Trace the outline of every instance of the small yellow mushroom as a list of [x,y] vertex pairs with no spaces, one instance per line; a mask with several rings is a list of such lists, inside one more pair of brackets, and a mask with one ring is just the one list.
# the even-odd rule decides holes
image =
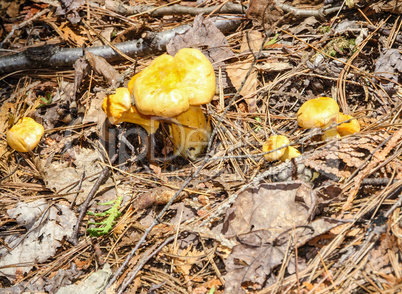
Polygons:
[[349,115],[345,115],[341,113],[339,113],[338,120],[337,122],[339,123],[344,121],[352,119],[350,122],[339,124],[341,125],[337,126],[337,131],[340,135],[341,136],[345,136],[350,135],[355,133],[360,132],[360,125],[358,121],[351,116]]
[[145,129],[149,134],[155,133],[159,126],[159,121],[154,119],[150,116],[143,115],[139,113],[136,107],[131,104],[131,96],[129,90],[126,88],[117,88],[116,93],[112,95],[108,95],[104,100],[102,104],[102,108],[106,114],[111,124],[118,124],[124,122],[128,122],[139,125]]
[[264,155],[265,160],[270,161],[274,161],[278,160],[285,161],[288,159],[296,158],[302,154],[295,148],[291,146],[288,146],[284,148],[279,149],[278,148],[285,146],[290,144],[289,140],[286,136],[280,135],[272,135],[274,136],[270,136],[263,146],[263,152],[266,152],[278,149],[278,150],[275,151]]
[[348,120],[352,120],[349,122],[340,124],[335,129],[335,127],[325,131],[322,137],[322,140],[327,140],[335,138],[340,138],[344,136],[350,135],[360,131],[360,125],[358,121],[351,116],[349,115],[344,115],[344,114],[340,112],[337,117],[336,122],[338,124],[342,122]]
[[289,140],[286,136],[280,135],[272,135],[274,136],[270,136],[263,146],[263,152],[266,152],[279,149],[275,151],[264,155],[265,160],[270,161],[275,161],[280,159],[284,154],[286,150],[286,148],[277,149],[279,148],[283,146],[289,145]]
[[279,159],[282,161],[286,161],[287,159],[291,160],[289,159],[295,158],[301,156],[301,153],[295,148],[291,146],[288,146],[285,150],[285,152],[281,158]]
[[[343,114],[339,111],[339,107],[336,101],[329,97],[319,97],[305,102],[300,108],[297,113],[297,120],[300,127],[307,129],[316,127],[325,128],[330,127],[330,126],[353,118],[352,116]],[[322,140],[326,140],[352,134],[360,131],[360,124],[355,118],[349,122],[341,124],[325,131],[322,137]]]
[[40,124],[36,122],[30,117],[24,117],[7,132],[7,141],[10,146],[17,151],[22,152],[28,152],[33,150],[38,144],[40,140],[44,133],[44,127]]
[[297,121],[300,127],[307,129],[319,127],[321,128],[334,122],[335,122],[339,112],[339,107],[336,101],[329,97],[320,97],[306,101],[297,112]]

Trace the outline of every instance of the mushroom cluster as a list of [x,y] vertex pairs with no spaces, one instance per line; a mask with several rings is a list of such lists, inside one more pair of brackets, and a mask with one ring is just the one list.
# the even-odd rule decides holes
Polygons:
[[[299,126],[305,129],[315,128],[318,127],[324,129],[329,127],[334,124],[340,124],[335,127],[324,131],[322,138],[324,140],[330,139],[336,137],[340,137],[353,134],[360,131],[360,123],[350,115],[345,115],[339,111],[339,107],[336,101],[329,97],[319,97],[307,101],[301,106],[297,113],[297,121]],[[342,122],[347,121],[349,122],[342,123]]]
[[[106,97],[102,106],[112,124],[117,124],[125,121],[140,125],[150,134],[156,131],[159,126],[159,119],[168,119],[172,120],[171,131],[175,154],[194,159],[203,152],[210,136],[210,125],[199,105],[210,103],[215,93],[216,83],[214,70],[210,62],[200,50],[189,48],[185,48],[178,51],[174,57],[167,54],[163,54],[152,61],[150,65],[132,78],[129,82],[127,88],[120,88],[116,90],[116,94]],[[135,105],[131,105],[131,95],[133,96]]]
[[[297,121],[299,126],[305,129],[318,128],[325,129],[336,123],[338,125],[325,131],[322,137],[323,140],[350,135],[360,131],[360,124],[356,119],[349,115],[345,115],[339,111],[339,106],[335,100],[329,97],[317,97],[319,98],[312,99],[304,103],[297,112]],[[274,161],[279,160],[283,161],[300,156],[301,154],[297,149],[291,146],[287,146],[290,144],[289,140],[286,136],[280,135],[273,135],[263,144],[263,152],[274,151],[264,155],[265,160],[270,161]],[[281,148],[282,146],[286,146],[288,147]]]
[[33,150],[38,144],[40,140],[44,133],[44,127],[31,118],[29,117],[24,117],[18,121],[11,129],[7,131],[7,141],[10,146],[15,150],[19,152],[28,152]]

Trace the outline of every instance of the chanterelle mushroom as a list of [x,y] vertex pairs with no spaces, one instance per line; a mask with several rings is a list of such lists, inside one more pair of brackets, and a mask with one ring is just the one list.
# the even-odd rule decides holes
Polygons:
[[158,116],[164,118],[172,118],[175,123],[172,124],[171,129],[175,154],[180,154],[191,159],[195,159],[204,150],[210,134],[210,126],[206,119],[202,110],[199,105],[210,103],[215,93],[216,81],[214,72],[211,62],[197,49],[185,48],[178,51],[174,57],[166,54],[160,56],[153,60],[149,66],[132,78],[128,84],[128,90],[133,94],[136,107],[141,114]]
[[277,149],[283,146],[289,145],[290,143],[289,139],[285,136],[281,135],[272,135],[274,136],[270,136],[263,146],[263,152],[274,151],[272,150],[279,149],[275,151],[264,155],[265,160],[270,161],[274,161],[278,160],[285,161],[288,159],[296,158],[302,154],[295,148],[291,146],[283,147],[285,148]]
[[335,121],[337,116],[339,112],[339,107],[337,102],[333,99],[329,97],[319,97],[307,101],[301,106],[297,113],[297,121],[300,127],[307,129],[319,127],[321,128]]
[[360,123],[350,115],[345,115],[339,112],[339,107],[336,101],[329,97],[319,97],[305,102],[300,108],[297,113],[297,121],[300,127],[307,129],[316,127],[327,128],[333,124],[342,122],[347,120],[352,119],[350,122],[341,124],[338,126],[325,131],[322,137],[323,140],[337,138],[355,133],[360,131]]
[[143,115],[139,113],[136,107],[131,104],[131,94],[127,88],[117,88],[116,93],[112,95],[108,95],[104,100],[102,104],[102,108],[106,114],[110,122],[115,125],[124,122],[128,122],[136,124],[141,126],[150,134],[155,133],[159,126],[159,121],[156,120],[149,116]]
[[360,132],[360,126],[359,122],[350,115],[345,115],[341,113],[340,112],[337,121],[337,123],[344,122],[342,121],[350,120],[350,122],[339,124],[341,125],[337,126],[337,131],[341,136],[345,136]]
[[30,117],[24,117],[15,124],[7,133],[7,141],[10,146],[17,151],[22,152],[28,152],[33,150],[38,144],[40,140],[44,133],[44,127],[40,124],[36,122]]
[[264,155],[265,160],[269,161],[273,161],[278,160],[285,154],[286,148],[277,149],[279,148],[283,146],[289,145],[289,140],[286,136],[278,135],[272,135],[274,136],[270,136],[263,146],[263,152],[266,152],[279,149],[275,151]]
[[212,65],[202,52],[197,49],[185,48],[178,51],[174,57],[166,54],[160,56],[153,60],[150,65],[138,74],[133,77],[129,84],[129,90],[133,93],[135,104],[139,112],[146,115],[153,115],[163,117],[174,117],[188,110],[191,105],[200,105],[210,103],[215,93],[216,83],[214,71]]

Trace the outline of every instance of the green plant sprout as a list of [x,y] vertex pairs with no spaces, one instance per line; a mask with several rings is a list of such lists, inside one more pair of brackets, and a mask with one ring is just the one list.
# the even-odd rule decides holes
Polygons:
[[106,219],[100,222],[89,222],[88,225],[96,225],[96,228],[88,228],[87,231],[88,234],[93,237],[96,237],[104,235],[108,233],[112,230],[114,224],[115,224],[116,220],[121,214],[119,211],[122,201],[122,197],[120,196],[114,200],[98,204],[101,205],[113,205],[111,208],[104,212],[100,213],[87,212],[87,214],[92,216],[99,217],[104,217],[108,216]]
[[52,98],[51,93],[47,93],[46,96],[47,97],[40,96],[39,98],[41,102],[40,103],[38,107],[36,108],[40,108],[51,104],[52,102]]

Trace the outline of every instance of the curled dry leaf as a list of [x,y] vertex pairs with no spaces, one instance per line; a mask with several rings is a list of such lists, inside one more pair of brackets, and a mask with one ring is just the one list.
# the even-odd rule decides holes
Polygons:
[[119,72],[112,66],[102,57],[96,55],[88,51],[85,51],[85,57],[88,62],[92,68],[93,69],[98,73],[103,76],[110,85],[116,85],[117,81],[119,80],[121,76]]
[[288,183],[265,184],[247,189],[239,195],[234,204],[227,212],[222,232],[227,238],[237,239],[238,243],[225,261],[227,272],[225,279],[226,283],[225,293],[245,293],[242,288],[242,284],[252,285],[253,289],[260,289],[265,283],[273,268],[281,264],[288,245],[289,237],[296,236],[299,247],[312,238],[329,230],[339,224],[320,219],[309,224],[318,200],[310,185],[303,182],[290,182]]
[[[230,83],[227,76],[224,61],[234,57],[234,55],[225,36],[213,23],[210,19],[205,19],[201,14],[194,19],[193,27],[185,33],[180,35],[178,34],[171,40],[167,46],[167,52],[171,55],[175,55],[180,49],[189,47],[193,48],[197,48],[201,50],[213,64],[216,76],[219,72],[219,68],[221,68],[222,78],[222,87],[226,88]],[[220,78],[216,80],[219,82]],[[220,86],[218,83],[218,89]]]
[[17,267],[11,265],[23,264],[23,266],[18,267],[25,273],[29,272],[32,267],[37,263],[45,262],[49,258],[56,254],[57,248],[61,246],[63,238],[70,238],[73,231],[73,227],[76,222],[76,215],[67,207],[60,204],[55,204],[49,207],[47,203],[43,198],[29,203],[19,202],[16,207],[7,211],[7,213],[11,218],[15,218],[20,225],[26,227],[29,232],[20,236],[13,234],[5,238],[6,245],[7,243],[9,248],[3,247],[0,251],[1,257],[0,264],[1,269],[0,276],[6,276],[10,278],[16,274]]

